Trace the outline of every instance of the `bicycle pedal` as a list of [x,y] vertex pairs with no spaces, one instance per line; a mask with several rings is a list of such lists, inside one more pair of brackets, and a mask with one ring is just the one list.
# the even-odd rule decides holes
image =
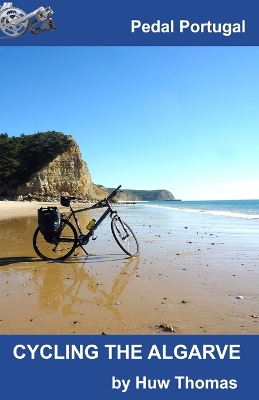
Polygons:
[[78,238],[79,243],[80,247],[82,245],[86,245],[88,243],[89,239],[84,235],[80,235]]

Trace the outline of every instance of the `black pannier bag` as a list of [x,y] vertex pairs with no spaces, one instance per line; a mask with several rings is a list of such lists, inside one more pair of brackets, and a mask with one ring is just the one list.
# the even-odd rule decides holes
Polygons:
[[61,215],[57,207],[49,207],[45,208],[41,207],[38,211],[38,222],[40,231],[44,237],[47,241],[51,241],[51,238],[58,233],[61,227]]

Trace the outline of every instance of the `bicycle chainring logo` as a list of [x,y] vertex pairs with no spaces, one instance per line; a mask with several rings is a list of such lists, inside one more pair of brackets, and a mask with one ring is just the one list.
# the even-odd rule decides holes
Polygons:
[[45,8],[41,7],[27,14],[19,8],[13,6],[12,2],[5,2],[0,8],[0,29],[4,34],[4,36],[0,36],[0,39],[16,38],[21,36],[29,30],[32,34],[37,35],[47,30],[55,30],[56,28],[52,19],[53,12],[50,7]]

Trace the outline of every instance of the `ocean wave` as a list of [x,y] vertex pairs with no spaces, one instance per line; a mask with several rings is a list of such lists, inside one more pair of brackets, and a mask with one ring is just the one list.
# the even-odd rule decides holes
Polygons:
[[240,212],[221,210],[209,210],[211,209],[205,210],[202,209],[173,207],[158,205],[148,205],[148,207],[163,209],[193,213],[200,213],[210,215],[225,217],[237,218],[251,220],[259,219],[259,215],[257,214],[248,214]]

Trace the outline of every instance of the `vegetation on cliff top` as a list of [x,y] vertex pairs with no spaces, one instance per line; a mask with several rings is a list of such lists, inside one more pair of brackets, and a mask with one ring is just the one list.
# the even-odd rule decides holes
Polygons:
[[42,167],[50,162],[63,152],[69,149],[73,144],[71,137],[62,133],[53,131],[49,131],[47,132],[40,132],[30,135],[21,134],[20,137],[9,137],[7,133],[0,134],[0,185],[8,185],[9,187],[15,187],[28,181],[33,173],[39,171]]

